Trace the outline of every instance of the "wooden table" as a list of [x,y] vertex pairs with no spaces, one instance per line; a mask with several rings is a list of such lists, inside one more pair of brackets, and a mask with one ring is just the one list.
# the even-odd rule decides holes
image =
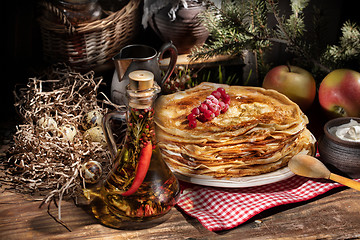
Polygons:
[[[96,219],[89,215],[86,210],[75,206],[73,202],[62,202],[62,220],[72,229],[71,233],[48,215],[46,206],[39,208],[40,202],[33,199],[29,196],[3,191],[0,196],[0,239],[8,240],[19,239],[148,239],[237,239],[353,239],[360,238],[360,192],[349,189],[337,189],[311,201],[279,207],[263,212],[247,222],[231,230],[219,232],[211,232],[206,229],[196,220],[184,214],[179,210],[175,208],[169,213],[169,218],[164,222],[151,228],[139,230],[119,230],[106,227],[98,223]],[[56,210],[54,206],[51,211],[56,216]]]
[[[240,226],[227,231],[211,232],[205,228],[195,219],[190,217],[175,207],[170,212],[166,221],[158,225],[139,230],[121,230],[109,228],[102,225],[83,208],[77,206],[71,201],[62,203],[62,220],[72,229],[71,233],[47,214],[47,206],[39,207],[41,201],[29,195],[16,193],[0,188],[0,239],[8,240],[19,239],[120,239],[200,239],[311,239],[360,239],[360,192],[343,187],[332,190],[320,196],[309,201],[294,204],[284,205],[264,211]],[[4,159],[4,154],[8,141],[1,136],[0,158]],[[57,209],[52,204],[51,213],[57,217]],[[8,129],[15,125],[11,122],[10,126],[4,124],[0,129]],[[2,136],[5,131],[1,131]]]

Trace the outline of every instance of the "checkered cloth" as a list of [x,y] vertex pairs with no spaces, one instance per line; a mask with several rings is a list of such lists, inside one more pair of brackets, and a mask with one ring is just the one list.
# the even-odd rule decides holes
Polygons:
[[280,205],[305,201],[315,197],[342,185],[331,181],[316,179],[311,179],[298,176],[294,176],[290,178],[279,182],[261,186],[245,188],[238,188],[234,189],[228,188],[223,188],[207,187],[185,183],[181,182],[182,190],[180,198],[177,204],[183,211],[189,215],[198,219],[204,227],[211,231],[217,231],[231,229],[245,222],[254,216],[267,209],[275,207]]

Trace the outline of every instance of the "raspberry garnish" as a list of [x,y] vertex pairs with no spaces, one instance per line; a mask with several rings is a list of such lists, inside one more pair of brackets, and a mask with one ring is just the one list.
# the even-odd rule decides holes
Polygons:
[[195,128],[197,124],[196,120],[203,122],[211,121],[214,118],[224,113],[228,110],[230,102],[230,97],[226,92],[224,88],[218,88],[218,89],[214,91],[207,97],[205,101],[201,103],[199,107],[192,109],[191,113],[187,116],[189,123],[189,127],[191,128]]

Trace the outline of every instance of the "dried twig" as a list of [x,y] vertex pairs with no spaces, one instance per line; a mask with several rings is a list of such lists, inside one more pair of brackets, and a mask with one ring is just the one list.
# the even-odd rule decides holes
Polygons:
[[50,206],[51,202],[49,202],[47,212],[50,217],[51,217],[57,222],[63,226],[70,232],[72,231],[71,228],[66,225],[65,222],[64,222],[60,219],[55,217],[55,216],[51,214],[50,210]]

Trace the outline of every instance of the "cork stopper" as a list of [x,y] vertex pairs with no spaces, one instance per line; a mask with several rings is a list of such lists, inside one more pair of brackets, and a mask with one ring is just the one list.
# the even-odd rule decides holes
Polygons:
[[154,75],[152,72],[144,70],[138,70],[131,72],[129,75],[129,86],[131,90],[140,91],[148,89],[153,88],[154,84]]

